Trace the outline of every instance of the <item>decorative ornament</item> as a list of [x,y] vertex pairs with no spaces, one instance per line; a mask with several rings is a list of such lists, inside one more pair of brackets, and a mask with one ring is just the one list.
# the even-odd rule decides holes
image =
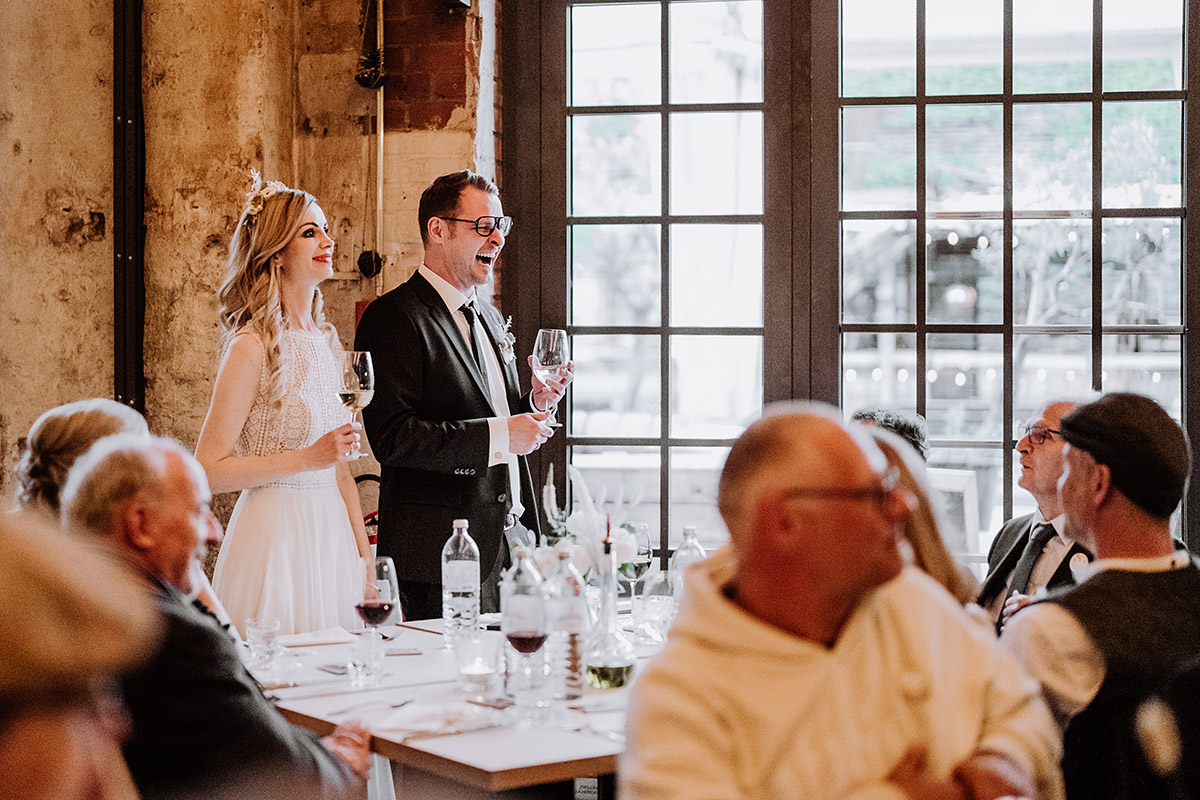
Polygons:
[[256,169],[251,169],[252,189],[247,195],[247,206],[243,213],[245,217],[245,225],[247,229],[252,228],[258,215],[262,210],[267,199],[280,192],[289,189],[284,183],[277,181],[264,181]]

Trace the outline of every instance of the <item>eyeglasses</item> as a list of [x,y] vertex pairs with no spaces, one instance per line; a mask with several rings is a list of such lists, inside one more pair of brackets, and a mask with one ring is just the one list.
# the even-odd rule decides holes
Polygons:
[[1029,437],[1030,442],[1034,445],[1042,445],[1053,434],[1061,434],[1061,430],[1051,429],[1041,425],[1027,423],[1021,427],[1021,438]]
[[498,230],[502,236],[507,236],[512,229],[513,219],[508,216],[482,216],[474,220],[445,217],[440,218],[450,221],[454,221],[471,224],[478,235],[486,237],[491,235],[494,230]]
[[887,498],[897,487],[900,475],[898,467],[889,467],[881,476],[881,480],[879,486],[858,488],[842,488],[838,487],[824,488],[812,488],[802,487],[789,489],[784,491],[784,496],[789,498],[812,497],[832,497],[858,501],[871,500],[881,507]]

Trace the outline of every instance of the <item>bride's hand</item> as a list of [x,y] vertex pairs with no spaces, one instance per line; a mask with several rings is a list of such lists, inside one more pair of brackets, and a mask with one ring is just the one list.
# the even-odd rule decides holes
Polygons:
[[358,432],[362,427],[357,423],[351,422],[334,429],[318,439],[315,443],[306,449],[310,457],[310,462],[314,469],[349,461],[360,448],[360,436]]

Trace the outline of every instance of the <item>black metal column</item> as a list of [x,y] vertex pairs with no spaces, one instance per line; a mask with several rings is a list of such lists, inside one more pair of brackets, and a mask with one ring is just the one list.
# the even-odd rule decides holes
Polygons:
[[112,225],[114,250],[114,399],[145,412],[145,390],[143,348],[145,297],[144,270],[144,205],[145,145],[141,85],[142,67],[141,0],[115,0],[114,5],[113,71],[113,184],[114,204]]

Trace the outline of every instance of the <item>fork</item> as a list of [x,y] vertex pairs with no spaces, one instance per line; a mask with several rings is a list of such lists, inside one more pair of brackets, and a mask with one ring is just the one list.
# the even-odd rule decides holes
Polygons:
[[343,715],[352,711],[364,708],[372,707],[384,709],[396,709],[413,702],[413,698],[407,698],[400,701],[389,704],[382,704],[375,701],[370,701],[356,704],[327,713],[330,717]]

